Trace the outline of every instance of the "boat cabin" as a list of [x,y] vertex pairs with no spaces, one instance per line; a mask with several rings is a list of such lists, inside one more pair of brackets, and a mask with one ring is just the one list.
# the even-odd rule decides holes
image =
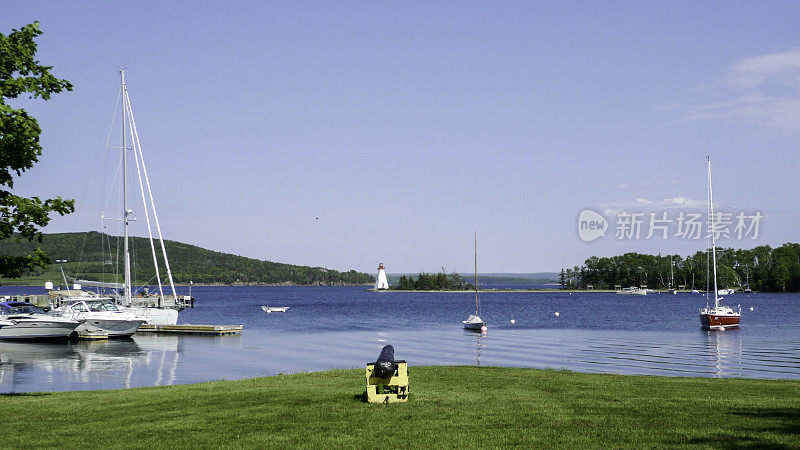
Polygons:
[[4,315],[27,314],[45,314],[45,311],[38,307],[32,304],[27,302],[6,301],[4,302],[0,302],[0,314]]
[[62,305],[65,309],[71,310],[73,312],[109,312],[107,311],[115,312],[120,310],[112,300],[107,298],[99,298],[95,299],[84,300],[80,299],[67,300],[65,299]]

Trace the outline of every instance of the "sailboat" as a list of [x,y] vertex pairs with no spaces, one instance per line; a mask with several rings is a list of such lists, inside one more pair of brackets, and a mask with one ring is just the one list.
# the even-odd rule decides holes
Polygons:
[[480,310],[480,306],[478,294],[477,262],[477,233],[475,233],[475,249],[474,254],[475,266],[475,313],[470,315],[467,320],[463,321],[462,322],[465,329],[484,332],[487,330],[486,323],[479,317]]
[[674,295],[677,294],[677,289],[675,288],[674,279],[674,274],[673,265],[674,267],[672,256],[670,259],[670,286],[669,293]]
[[[177,296],[150,185],[127,89],[124,70],[120,70],[122,115],[121,123],[122,131],[122,218],[118,219],[101,218],[109,220],[118,220],[122,222],[123,232],[123,251],[124,283],[110,283],[76,279],[76,283],[111,291],[110,295],[82,293],[100,300],[111,300],[123,311],[144,319],[148,325],[176,325],[179,311],[187,307],[191,297]],[[147,228],[158,290],[158,294],[149,294],[145,289],[141,289],[134,296],[131,275],[131,262],[129,244],[129,223],[136,219],[132,217],[133,211],[128,204],[128,187],[127,172],[129,163],[128,156],[129,150],[133,154]],[[159,268],[159,261],[153,236],[150,217],[151,212],[157,233],[167,277],[172,295],[165,295]],[[67,291],[68,295],[57,300],[56,306],[76,298]]]
[[700,309],[700,318],[701,324],[704,329],[715,330],[723,330],[728,327],[739,327],[741,315],[741,305],[738,306],[738,310],[734,310],[731,306],[721,304],[722,297],[719,294],[717,283],[717,272],[715,242],[714,212],[710,156],[707,156],[708,172],[708,207],[710,212],[711,246],[711,257],[713,268],[714,292],[714,305],[712,308],[708,301],[708,289],[706,289],[706,295],[707,303],[705,307]]

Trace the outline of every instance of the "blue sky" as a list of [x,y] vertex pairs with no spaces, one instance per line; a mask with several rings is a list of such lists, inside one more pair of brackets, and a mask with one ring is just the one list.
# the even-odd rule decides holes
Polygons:
[[76,197],[78,213],[53,220],[48,232],[100,229],[101,198],[108,196],[109,164],[117,156],[104,148],[118,89],[118,67],[125,66],[128,85],[165,237],[260,259],[372,272],[381,260],[390,271],[472,270],[472,231],[478,230],[481,272],[553,271],[581,263],[586,257],[632,251],[688,254],[704,248],[704,240],[617,240],[612,235],[588,244],[578,238],[576,221],[581,209],[661,211],[706,199],[705,154],[713,156],[715,202],[732,211],[759,211],[765,215],[758,239],[721,243],[741,247],[797,241],[800,123],[800,2],[144,2],[3,2],[0,22],[3,34],[38,19],[42,26],[38,58],[76,86],[74,92],[24,106],[41,121],[45,151],[40,163],[16,182],[17,194]]

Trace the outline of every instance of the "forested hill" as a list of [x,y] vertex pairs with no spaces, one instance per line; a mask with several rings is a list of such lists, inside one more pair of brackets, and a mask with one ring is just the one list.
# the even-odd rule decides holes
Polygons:
[[[175,283],[210,283],[232,284],[286,284],[309,285],[373,284],[374,276],[352,270],[344,272],[318,267],[301,266],[260,260],[209,250],[180,242],[164,240]],[[32,283],[47,280],[58,282],[61,278],[60,265],[69,277],[107,281],[121,281],[122,265],[122,239],[116,236],[104,235],[98,232],[67,233],[45,234],[41,244],[26,242],[19,243],[12,239],[0,241],[0,254],[11,255],[27,254],[38,245],[49,255],[53,263],[47,268],[26,275],[21,279]],[[156,280],[149,240],[134,236],[130,240],[132,266],[135,274],[134,284],[151,284]],[[163,280],[166,273],[162,260],[159,255],[159,267]],[[15,280],[3,279],[1,284],[13,284]],[[55,265],[56,260],[68,260],[65,264]],[[157,251],[160,256],[159,242],[155,241]]]
[[[652,255],[632,253],[611,257],[589,257],[583,265],[561,271],[562,286],[573,288],[585,288],[591,284],[595,289],[602,288],[610,289],[617,285],[625,287],[644,285],[658,290],[670,286],[670,267],[671,263],[675,285],[682,285],[689,289],[694,288],[701,290],[706,289],[708,254],[701,251],[684,258],[678,255]],[[790,292],[800,292],[800,243],[787,243],[779,247],[761,246],[750,249],[717,249],[717,281],[720,288],[750,288],[757,291]],[[713,279],[709,276],[708,283],[713,285]]]

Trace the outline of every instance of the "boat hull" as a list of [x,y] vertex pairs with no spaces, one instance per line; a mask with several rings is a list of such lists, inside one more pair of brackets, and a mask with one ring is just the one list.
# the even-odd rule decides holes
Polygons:
[[0,328],[0,340],[50,340],[67,339],[79,324],[71,321],[20,321],[11,325],[7,325]]
[[160,308],[130,307],[124,310],[130,312],[137,316],[146,320],[145,323],[151,325],[176,325],[178,318],[178,311],[174,309]]
[[130,337],[136,332],[140,325],[144,323],[146,319],[98,319],[93,318],[86,319],[74,330],[78,332],[86,332],[90,333],[95,332],[106,333],[109,338],[117,338]]
[[702,327],[709,330],[715,330],[725,328],[739,327],[741,315],[723,315],[703,313],[699,315]]
[[470,315],[469,319],[462,321],[464,329],[474,331],[481,331],[484,326],[485,328],[486,324],[479,316],[474,315]]

